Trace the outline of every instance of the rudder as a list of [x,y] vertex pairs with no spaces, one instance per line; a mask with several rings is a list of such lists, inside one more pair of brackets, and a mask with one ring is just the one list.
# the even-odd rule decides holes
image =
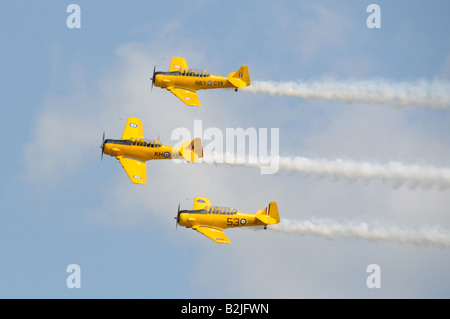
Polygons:
[[203,149],[201,139],[198,137],[196,138],[190,142],[184,142],[181,147],[179,151],[180,155],[186,160],[192,162],[194,162],[200,158],[203,157]]
[[275,224],[279,222],[280,220],[277,204],[275,201],[273,201],[269,203],[269,204],[266,208],[257,212],[256,217],[258,219],[265,224]]

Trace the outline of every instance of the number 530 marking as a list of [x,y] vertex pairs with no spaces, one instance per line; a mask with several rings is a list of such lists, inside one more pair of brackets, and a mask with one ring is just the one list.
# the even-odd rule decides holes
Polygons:
[[239,226],[240,223],[240,219],[238,218],[227,218],[227,226]]

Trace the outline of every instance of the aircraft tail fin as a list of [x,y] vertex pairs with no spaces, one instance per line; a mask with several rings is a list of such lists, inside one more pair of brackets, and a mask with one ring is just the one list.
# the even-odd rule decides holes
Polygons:
[[249,86],[251,83],[248,69],[247,65],[243,65],[238,71],[229,73],[228,77],[228,81],[233,84],[236,88]]
[[179,151],[179,154],[186,160],[190,162],[194,162],[200,158],[203,157],[203,149],[201,139],[197,137],[198,138],[196,138],[190,142],[184,142],[181,147]]
[[269,203],[269,204],[265,209],[257,211],[256,216],[256,218],[262,222],[267,225],[270,224],[275,224],[279,222],[280,220],[277,204],[275,201],[273,201]]

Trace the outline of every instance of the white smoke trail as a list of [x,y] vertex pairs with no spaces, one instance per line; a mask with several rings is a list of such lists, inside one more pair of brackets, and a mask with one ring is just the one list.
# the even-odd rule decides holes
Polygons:
[[207,163],[223,163],[234,166],[256,167],[262,170],[270,166],[275,169],[271,173],[277,173],[280,169],[292,173],[316,174],[321,177],[326,176],[333,176],[336,180],[342,177],[352,181],[360,179],[364,180],[381,179],[383,182],[391,182],[393,187],[399,187],[405,184],[411,188],[415,188],[419,187],[428,188],[435,186],[442,190],[450,187],[450,168],[440,168],[432,166],[416,165],[408,165],[398,162],[390,162],[386,164],[382,164],[336,159],[338,160],[312,159],[301,157],[273,157],[268,160],[236,158],[229,155],[223,157],[221,156],[203,157]]
[[446,80],[438,79],[431,81],[421,79],[414,82],[396,82],[378,79],[378,80],[353,81],[345,80],[332,80],[288,82],[260,81],[253,81],[250,86],[241,89],[242,91],[254,93],[267,93],[271,95],[279,95],[299,97],[305,99],[334,100],[347,103],[355,102],[381,104],[389,104],[399,107],[413,106],[442,109],[446,108],[450,108],[450,81]]
[[450,247],[450,233],[436,227],[432,228],[427,228],[423,227],[417,230],[395,227],[397,226],[385,226],[369,227],[368,223],[358,222],[339,223],[334,221],[322,219],[307,221],[293,221],[286,219],[281,219],[279,224],[269,225],[268,229],[277,232],[290,233],[294,233],[302,236],[307,235],[322,237],[329,239],[341,238],[347,240],[355,240],[362,239],[370,241],[387,241],[397,243],[407,243],[417,245],[427,245],[432,244],[444,247]]
[[300,172],[305,173],[313,173],[321,176],[328,175],[332,175],[337,179],[340,177],[344,177],[350,180],[361,179],[365,180],[380,179],[385,182],[392,182],[394,186],[398,187],[406,183],[409,187],[414,188],[419,186],[428,188],[434,185],[442,189],[450,187],[450,169],[446,168],[438,168],[430,166],[417,165],[406,165],[399,162],[390,162],[386,164],[381,164],[365,162],[346,161],[338,159],[336,160],[310,159],[303,157],[290,158],[282,156],[279,160],[279,168],[294,173]]

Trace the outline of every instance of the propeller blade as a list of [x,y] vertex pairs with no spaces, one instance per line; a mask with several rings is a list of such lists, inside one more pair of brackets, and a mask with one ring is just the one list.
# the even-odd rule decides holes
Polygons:
[[102,143],[100,147],[102,149],[101,154],[101,159],[102,161],[104,152],[105,144],[105,132],[103,132],[102,141]]
[[152,92],[153,88],[155,80],[155,73],[156,65],[154,66],[153,75],[151,79],[152,83],[151,90]]
[[178,226],[180,218],[180,203],[178,206],[177,216],[175,217],[176,221],[176,229],[177,231],[177,226]]

